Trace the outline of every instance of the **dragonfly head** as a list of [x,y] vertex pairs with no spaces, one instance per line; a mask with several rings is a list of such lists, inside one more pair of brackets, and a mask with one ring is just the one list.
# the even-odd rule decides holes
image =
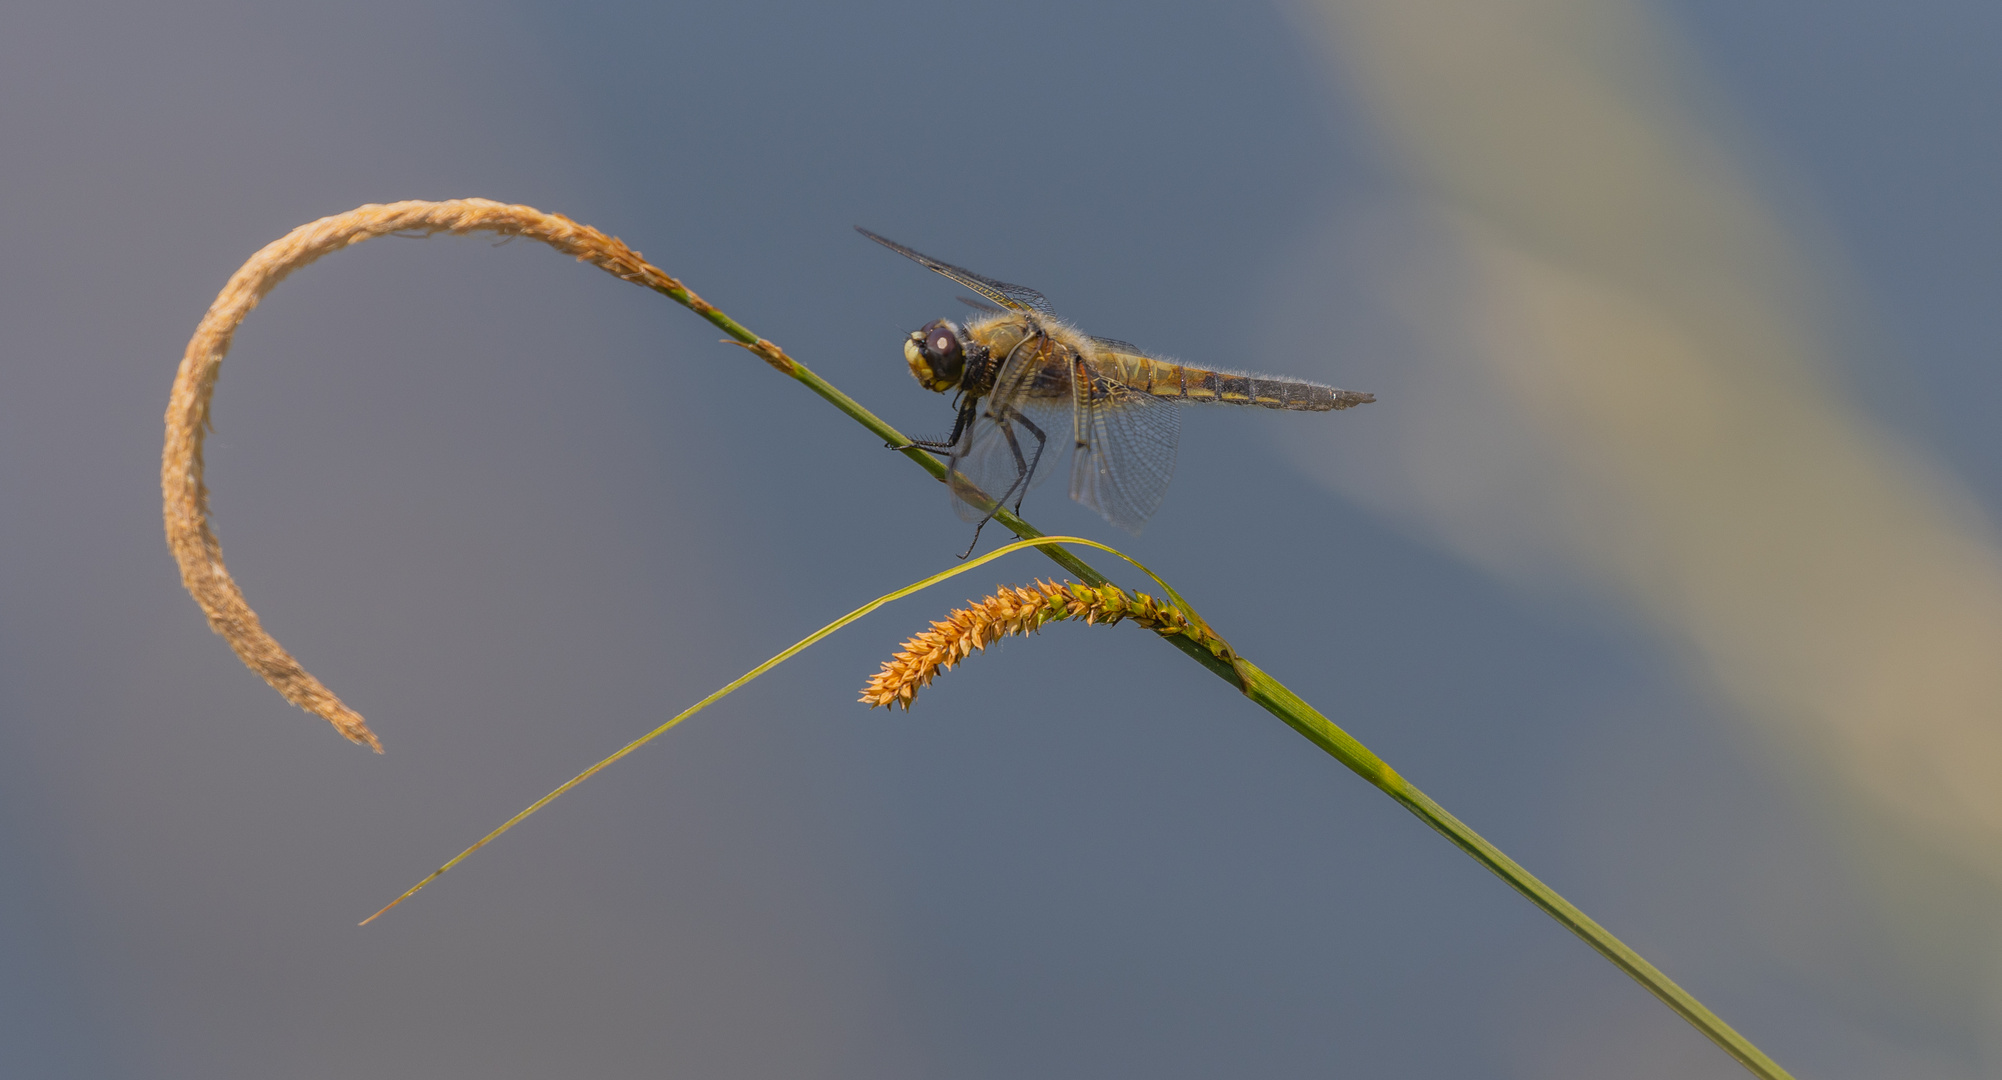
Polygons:
[[914,377],[929,390],[945,392],[959,387],[964,372],[966,352],[959,329],[948,320],[934,320],[921,329],[910,334],[903,347],[907,362]]

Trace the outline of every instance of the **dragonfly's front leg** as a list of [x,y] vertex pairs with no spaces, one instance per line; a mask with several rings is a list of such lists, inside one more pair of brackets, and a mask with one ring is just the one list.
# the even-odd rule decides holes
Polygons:
[[919,449],[935,453],[948,453],[958,446],[962,436],[976,414],[978,399],[969,399],[962,404],[957,413],[952,431],[946,440],[935,440],[917,439],[902,445],[886,443],[886,447],[894,450]]

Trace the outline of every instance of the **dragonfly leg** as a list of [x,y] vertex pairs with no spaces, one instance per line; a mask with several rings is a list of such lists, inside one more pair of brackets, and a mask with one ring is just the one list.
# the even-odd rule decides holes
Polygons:
[[920,449],[935,453],[948,453],[958,446],[962,435],[973,419],[976,411],[977,399],[970,399],[959,407],[951,434],[945,440],[915,439],[903,445],[886,443],[886,448],[897,450]]
[[1019,514],[1020,506],[1029,486],[1029,482],[1039,464],[1047,445],[1047,434],[1020,412],[1011,408],[1012,419],[1030,432],[1036,439],[1036,450],[1024,467],[1021,452],[1010,431],[1010,445],[1014,450],[1020,472],[1017,479],[1017,486],[1021,489],[1017,492],[1013,509]]
[[958,557],[963,560],[970,556],[977,545],[980,534],[984,527],[1007,502],[1010,495],[1016,495],[1014,508],[1018,513],[1022,495],[1016,494],[1019,487],[1025,495],[1027,486],[1026,482],[1034,466],[1025,459],[1008,414],[1019,417],[1019,413],[1010,409],[994,418],[996,426],[1006,440],[1014,456],[1018,471],[1015,479],[1007,489],[997,497],[990,496],[993,500],[991,507],[976,524],[974,536],[968,548]]
[[980,534],[985,525],[991,518],[991,514],[977,523],[975,529],[973,537],[967,549],[958,556],[959,560],[963,561],[969,557],[977,546]]
[[[972,544],[958,557],[963,560],[969,556],[977,545],[980,532],[1001,508],[1009,505],[1009,496],[1013,496],[1012,510],[1018,513],[1047,444],[1047,434],[1017,409],[1008,407],[1002,415],[995,418],[997,426],[1005,438],[1015,459],[1018,474],[1010,487],[994,499],[993,507],[977,522]],[[1018,424],[1029,432],[1037,441],[1032,454],[1025,455],[1014,428]]]

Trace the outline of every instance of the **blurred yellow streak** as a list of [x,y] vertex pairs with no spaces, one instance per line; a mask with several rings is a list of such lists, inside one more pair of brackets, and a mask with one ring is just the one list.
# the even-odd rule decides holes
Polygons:
[[1304,22],[1327,44],[1415,189],[1407,209],[1339,224],[1339,238],[1406,322],[1415,357],[1400,369],[1343,370],[1343,382],[1382,391],[1383,451],[1301,436],[1301,463],[1334,485],[1420,525],[1478,562],[1511,575],[1580,580],[1620,595],[1669,637],[1687,643],[1716,689],[1850,809],[2002,886],[2002,556],[1979,508],[1936,468],[1891,436],[1843,385],[1830,358],[1837,290],[1817,275],[1734,155],[1667,33],[1628,0],[1321,0]]

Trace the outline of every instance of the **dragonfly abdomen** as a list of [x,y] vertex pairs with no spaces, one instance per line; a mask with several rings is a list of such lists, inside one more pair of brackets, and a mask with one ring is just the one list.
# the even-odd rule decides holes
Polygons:
[[1294,411],[1325,411],[1345,408],[1374,400],[1373,395],[1340,389],[1305,381],[1212,370],[1148,359],[1141,366],[1145,369],[1132,384],[1154,396],[1198,403],[1239,404]]

